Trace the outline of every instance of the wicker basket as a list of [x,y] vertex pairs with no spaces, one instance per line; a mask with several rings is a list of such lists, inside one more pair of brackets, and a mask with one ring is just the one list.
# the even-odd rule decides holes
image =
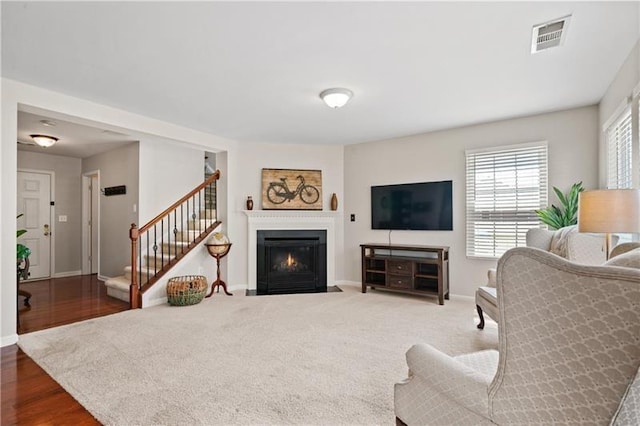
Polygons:
[[190,276],[182,276],[171,278],[167,283],[166,289],[167,293],[168,303],[174,306],[184,306],[197,304],[201,302],[205,296],[207,289],[207,284],[206,277],[189,275]]

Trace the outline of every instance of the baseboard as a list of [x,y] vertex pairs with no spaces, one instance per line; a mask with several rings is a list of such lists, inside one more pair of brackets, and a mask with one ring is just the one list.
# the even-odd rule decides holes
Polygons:
[[475,296],[471,296],[454,294],[452,293],[450,296],[452,299],[469,301],[473,301],[475,305]]
[[[248,286],[246,285],[234,285],[232,286],[227,286],[228,291],[230,292],[237,291],[242,292],[246,290]],[[216,290],[217,292],[217,289]],[[221,290],[222,292],[222,289]]]
[[335,283],[335,285],[344,285],[361,286],[361,281],[357,281],[341,280],[336,280]]
[[75,270],[77,271],[73,271],[59,272],[54,274],[53,277],[54,278],[61,278],[75,276],[82,275],[82,271],[80,270]]
[[12,345],[17,343],[18,341],[18,335],[16,334],[15,334],[7,336],[3,336],[0,341],[0,346],[3,347]]
[[[475,301],[475,297],[473,296],[462,295],[451,293],[450,292],[450,297],[458,300]],[[362,283],[359,281],[340,280],[336,280],[335,284],[338,285],[346,285],[361,286]],[[384,287],[380,287],[381,289]]]
[[98,274],[97,278],[98,278],[99,281],[103,281],[104,282],[112,278],[110,277]]
[[168,299],[166,298],[168,297],[162,297],[164,298],[160,298],[148,301],[147,304],[144,305],[143,308],[147,308],[159,305],[166,304]]

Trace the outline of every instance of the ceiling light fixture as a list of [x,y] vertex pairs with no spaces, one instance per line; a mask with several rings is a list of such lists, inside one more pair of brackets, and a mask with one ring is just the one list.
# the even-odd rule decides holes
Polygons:
[[36,134],[29,135],[39,146],[44,147],[50,147],[54,145],[58,140],[58,138],[52,136]]
[[344,106],[350,99],[353,95],[353,91],[343,88],[331,88],[325,90],[320,93],[320,97],[329,107],[334,108],[339,108]]

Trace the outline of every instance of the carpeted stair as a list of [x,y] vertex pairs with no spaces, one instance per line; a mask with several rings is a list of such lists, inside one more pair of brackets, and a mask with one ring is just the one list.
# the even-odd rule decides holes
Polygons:
[[[143,252],[143,267],[138,270],[138,281],[142,284],[146,283],[157,271],[176,257],[176,253],[181,253],[186,249],[188,245],[206,231],[207,228],[216,222],[216,211],[212,209],[208,209],[200,211],[200,219],[190,220],[186,223],[185,230],[177,232],[175,239],[173,237],[170,243],[165,242],[159,245],[157,256],[153,256],[152,251],[149,256]],[[108,279],[105,283],[108,295],[124,301],[129,302],[129,295],[131,280],[131,275],[132,267],[127,265],[124,269],[124,275],[115,277]]]

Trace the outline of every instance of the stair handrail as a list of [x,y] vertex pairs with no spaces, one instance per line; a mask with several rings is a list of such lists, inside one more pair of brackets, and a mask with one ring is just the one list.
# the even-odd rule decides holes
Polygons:
[[217,171],[213,174],[201,184],[199,185],[191,191],[162,212],[153,219],[139,229],[138,231],[140,234],[145,232],[175,209],[192,197],[192,196],[200,191],[210,184],[219,179],[220,175],[220,170],[215,170]]
[[[140,287],[140,283],[138,280],[138,270],[137,266],[138,260],[138,243],[141,235],[145,234],[161,221],[162,221],[178,208],[208,186],[220,178],[220,170],[217,170],[203,182],[143,226],[138,228],[136,224],[132,222],[129,234],[131,242],[131,271],[130,296],[130,309],[141,308],[141,299],[142,293]],[[198,242],[220,223],[217,219],[213,224],[206,228],[204,231],[194,242]],[[169,268],[165,269],[164,265],[160,270],[155,273],[153,278],[155,279],[167,272]],[[147,281],[147,286],[151,283]],[[187,253],[180,253],[183,255]]]

